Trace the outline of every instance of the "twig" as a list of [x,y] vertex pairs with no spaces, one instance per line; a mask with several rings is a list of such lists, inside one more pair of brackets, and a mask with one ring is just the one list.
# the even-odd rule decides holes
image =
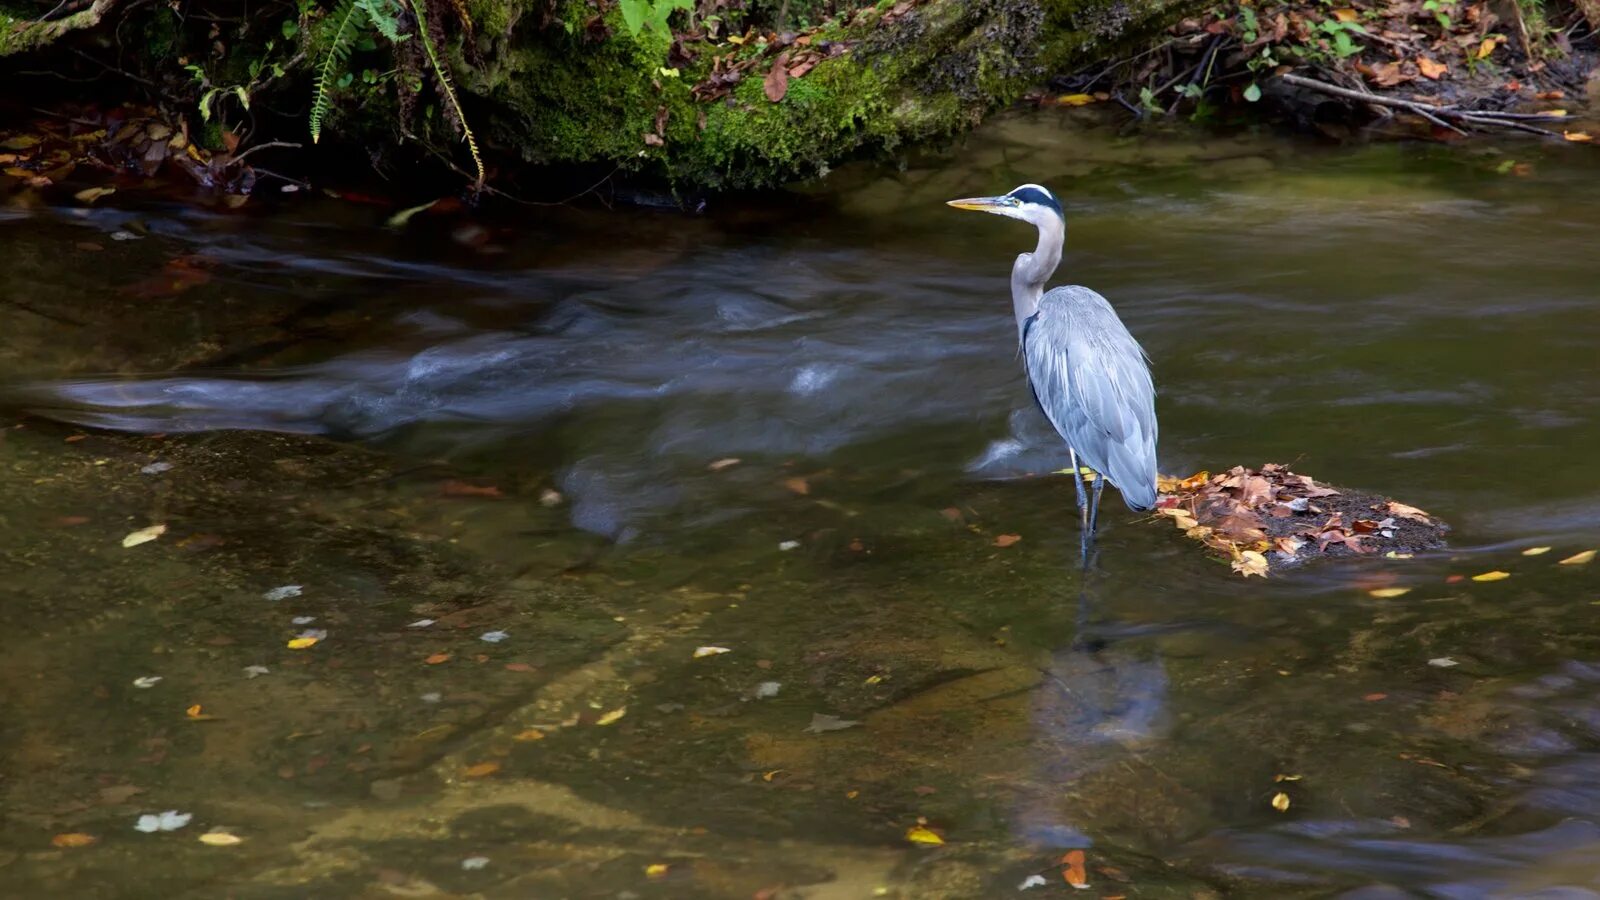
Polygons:
[[300,143],[277,141],[271,141],[250,147],[233,158],[229,164],[236,164],[241,162],[247,157],[260,150],[274,148],[290,148],[299,149],[304,146]]
[[1563,137],[1554,132],[1524,124],[1523,119],[1543,119],[1562,118],[1545,114],[1520,114],[1462,110],[1453,106],[1434,107],[1413,101],[1361,92],[1292,74],[1282,74],[1279,78],[1287,83],[1365,103],[1404,109],[1435,122],[1447,118],[1474,125],[1500,127],[1558,138]]

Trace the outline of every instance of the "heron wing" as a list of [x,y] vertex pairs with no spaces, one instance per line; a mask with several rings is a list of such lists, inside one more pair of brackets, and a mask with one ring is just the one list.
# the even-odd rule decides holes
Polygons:
[[1130,508],[1145,509],[1155,504],[1157,424],[1154,407],[1155,391],[1144,352],[1102,296],[1087,288],[1072,286],[1053,289],[1042,298],[1039,311],[1024,333],[1023,350],[1027,373],[1038,405],[1081,461],[1119,489]]

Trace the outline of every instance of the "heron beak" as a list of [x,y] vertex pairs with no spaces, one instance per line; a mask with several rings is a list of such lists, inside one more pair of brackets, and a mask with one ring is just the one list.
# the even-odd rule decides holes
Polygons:
[[947,205],[958,209],[998,213],[1015,205],[1015,201],[1005,195],[996,197],[987,197],[960,199],[947,201]]

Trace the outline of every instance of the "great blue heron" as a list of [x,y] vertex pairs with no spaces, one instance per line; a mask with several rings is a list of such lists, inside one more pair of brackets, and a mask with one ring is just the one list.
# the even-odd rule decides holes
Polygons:
[[[1128,507],[1138,512],[1153,507],[1157,495],[1155,391],[1146,355],[1105,298],[1093,290],[1077,285],[1057,287],[1045,294],[1043,287],[1061,260],[1066,225],[1059,200],[1047,188],[1027,183],[1001,196],[951,200],[949,206],[997,214],[1034,224],[1040,233],[1036,250],[1018,255],[1012,270],[1011,285],[1020,346],[1030,387],[1038,406],[1067,443],[1075,480],[1085,554],[1094,535],[1101,492],[1107,480],[1119,489]],[[1100,476],[1093,480],[1092,501],[1086,494],[1079,462]]]

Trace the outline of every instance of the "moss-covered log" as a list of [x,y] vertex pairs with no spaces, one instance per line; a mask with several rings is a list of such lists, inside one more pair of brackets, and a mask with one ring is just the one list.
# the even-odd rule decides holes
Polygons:
[[[162,6],[98,0],[65,17],[26,25],[17,13],[0,55],[43,49],[74,30],[95,29],[159,36],[165,47],[132,65],[169,92],[189,93],[212,127],[236,98],[241,108],[264,94],[304,103],[314,77],[326,85],[328,130],[337,139],[378,145],[416,134],[441,147],[463,119],[493,152],[532,164],[600,164],[665,176],[679,185],[716,188],[764,186],[814,174],[842,158],[960,132],[1054,73],[1111,57],[1176,19],[1193,0],[907,0],[855,7],[847,0],[829,3],[820,23],[784,33],[762,19],[757,0],[701,0],[699,6],[641,26],[636,14],[671,0],[355,0],[369,45],[342,47],[337,66],[329,66],[330,23],[349,13],[351,0],[321,6],[280,1],[251,9],[235,28],[183,36],[184,23]],[[462,100],[460,113],[428,92],[438,67],[416,55],[418,12],[423,11]],[[211,0],[218,8],[211,21],[227,21],[226,0]]]

